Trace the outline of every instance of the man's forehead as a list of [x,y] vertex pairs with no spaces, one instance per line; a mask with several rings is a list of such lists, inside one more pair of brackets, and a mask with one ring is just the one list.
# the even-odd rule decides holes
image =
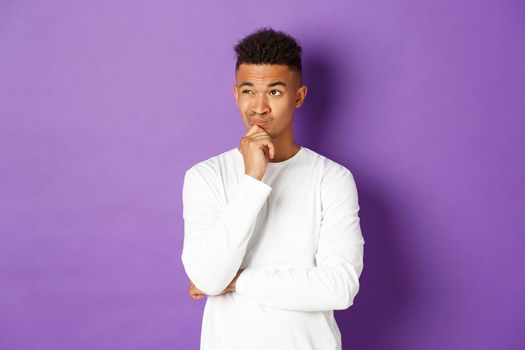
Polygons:
[[267,82],[280,80],[287,82],[292,80],[294,72],[285,65],[269,64],[246,64],[242,63],[239,67],[238,71],[236,73],[237,82],[248,81],[256,84],[258,83],[263,84]]

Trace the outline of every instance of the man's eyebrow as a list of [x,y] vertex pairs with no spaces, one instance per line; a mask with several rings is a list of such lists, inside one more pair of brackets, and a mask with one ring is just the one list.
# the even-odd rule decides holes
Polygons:
[[[281,85],[286,88],[287,88],[287,85],[282,81],[276,81],[271,83],[270,82],[267,86],[267,87],[271,87],[279,85]],[[246,85],[247,86],[254,86],[254,84],[253,83],[244,81],[239,86],[239,88]]]

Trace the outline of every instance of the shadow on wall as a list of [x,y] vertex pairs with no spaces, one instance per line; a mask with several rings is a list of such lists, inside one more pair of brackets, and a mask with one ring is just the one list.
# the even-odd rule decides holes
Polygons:
[[[385,197],[386,190],[380,185],[384,179],[379,176],[361,182],[359,193],[361,227],[365,241],[364,266],[360,280],[360,289],[350,309],[334,311],[342,334],[343,349],[365,349],[369,350],[399,348],[392,343],[398,333],[412,333],[406,330],[400,331],[408,324],[413,324],[412,317],[421,315],[419,306],[422,300],[418,300],[417,295],[422,295],[417,276],[421,275],[414,255],[407,254],[409,242],[406,238],[411,227],[410,218],[413,214],[406,212],[403,207],[396,208],[391,204],[397,201]],[[403,196],[403,189],[398,188],[397,196]]]
[[320,150],[321,142],[325,141],[327,126],[337,121],[334,117],[334,107],[340,96],[339,92],[334,87],[339,85],[336,72],[337,67],[333,65],[324,57],[314,51],[314,54],[305,55],[303,59],[303,82],[307,85],[308,89],[304,104],[299,111],[295,111],[300,117],[293,120],[300,126],[302,138],[315,150]]
[[[342,335],[343,349],[385,349],[403,323],[409,321],[411,310],[418,310],[411,297],[418,294],[416,277],[413,273],[417,268],[406,253],[404,238],[410,228],[410,213],[405,213],[402,207],[389,205],[396,201],[385,197],[386,190],[382,188],[385,178],[371,174],[366,176],[357,184],[359,194],[361,226],[365,242],[364,267],[360,280],[360,290],[352,306],[346,310],[334,311]],[[351,119],[343,124],[348,127],[354,118],[362,118],[355,110],[355,91],[359,90],[357,75],[359,67],[353,66],[351,58],[345,57],[330,49],[325,44],[317,46],[310,43],[304,51],[303,64],[304,83],[308,86],[308,93],[304,105],[296,112],[300,115],[296,126],[300,131],[301,138],[309,146],[330,158],[352,169],[342,158],[360,158],[353,150],[348,150],[349,142],[345,132],[339,141],[329,134],[331,130],[337,130],[342,118]],[[403,195],[403,188],[398,188],[398,195]]]
[[[309,43],[304,50],[303,63],[303,72],[304,82],[308,87],[308,93],[303,106],[296,111],[298,115],[297,124],[301,132],[301,136],[313,149],[318,150],[330,158],[330,149],[323,150],[323,145],[328,140],[333,139],[333,135],[328,134],[345,118],[345,125],[349,125],[348,120],[357,116],[353,113],[354,101],[355,81],[350,73],[352,66],[351,59],[344,57],[326,46]],[[342,115],[339,111],[345,111]]]

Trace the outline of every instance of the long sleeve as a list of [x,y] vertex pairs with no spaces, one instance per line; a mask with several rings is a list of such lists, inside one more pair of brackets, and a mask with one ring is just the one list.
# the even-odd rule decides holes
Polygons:
[[259,266],[246,268],[239,276],[236,283],[236,292],[261,304],[275,308],[305,311],[316,311],[339,310],[345,309],[352,305],[359,288],[359,278],[363,269],[364,240],[361,231],[360,225],[358,195],[353,175],[348,170],[339,175],[321,190],[322,216],[320,231],[315,258],[316,266],[308,268],[282,268]]
[[221,184],[219,177],[210,167],[194,167],[185,172],[183,194],[184,239],[183,250],[181,258],[187,275],[197,288],[209,295],[219,295],[229,284],[235,276],[241,264],[250,238],[253,232],[257,216],[272,189],[270,186],[246,174],[241,176],[236,189],[228,203],[220,194]]

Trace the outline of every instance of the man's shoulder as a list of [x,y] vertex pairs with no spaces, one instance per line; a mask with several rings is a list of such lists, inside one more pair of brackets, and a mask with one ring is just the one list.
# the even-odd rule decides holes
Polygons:
[[346,166],[330,157],[308,149],[308,159],[314,159],[315,161],[312,170],[318,182],[323,200],[331,201],[342,193],[344,193],[357,197],[357,185],[352,171]]
[[322,173],[323,178],[327,179],[336,178],[344,176],[353,175],[349,168],[330,157],[313,150],[309,148],[304,147],[306,151],[307,158],[312,164],[315,170]]

